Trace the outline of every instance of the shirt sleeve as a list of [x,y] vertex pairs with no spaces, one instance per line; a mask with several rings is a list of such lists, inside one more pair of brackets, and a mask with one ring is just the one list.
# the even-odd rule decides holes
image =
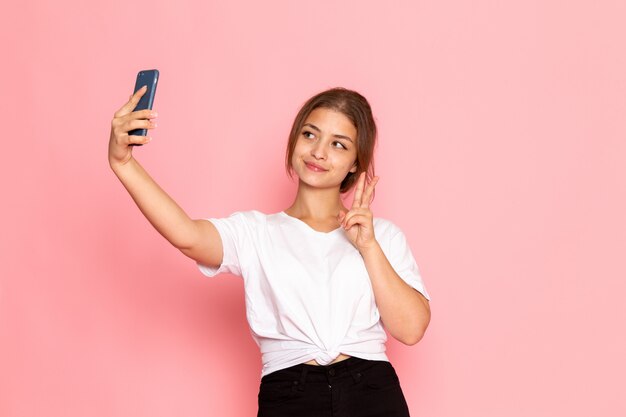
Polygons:
[[391,237],[387,256],[396,273],[409,285],[421,293],[426,299],[430,300],[430,297],[426,289],[420,273],[419,268],[409,246],[406,238],[403,232],[398,228],[394,226],[395,234]]
[[222,264],[218,267],[213,267],[197,262],[197,266],[202,273],[208,277],[212,277],[222,273],[229,273],[238,276],[242,276],[241,269],[240,256],[242,244],[245,240],[246,228],[246,218],[244,214],[240,212],[236,212],[225,218],[212,218],[208,219],[216,228],[221,238],[223,250],[223,257]]

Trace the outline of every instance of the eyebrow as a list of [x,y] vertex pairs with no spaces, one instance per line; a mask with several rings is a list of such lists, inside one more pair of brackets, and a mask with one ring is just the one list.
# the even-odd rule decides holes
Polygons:
[[[341,139],[349,140],[347,141],[353,142],[353,141],[350,137],[343,135],[337,134],[333,134],[333,137]],[[316,126],[310,123],[306,123],[302,126],[304,127],[307,126],[314,130],[321,133],[321,130]]]

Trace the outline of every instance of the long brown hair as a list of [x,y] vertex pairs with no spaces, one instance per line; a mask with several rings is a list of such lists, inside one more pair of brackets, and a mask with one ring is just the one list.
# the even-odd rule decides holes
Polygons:
[[365,171],[368,181],[374,177],[374,164],[373,157],[377,136],[377,129],[369,103],[361,94],[345,88],[337,87],[322,92],[312,97],[305,103],[296,116],[289,135],[285,161],[286,169],[288,174],[291,178],[293,173],[291,161],[294,149],[304,123],[312,111],[318,108],[325,108],[342,113],[352,122],[357,132],[356,147],[357,153],[356,162],[357,168],[356,172],[347,174],[340,187],[340,192],[344,193],[350,190],[358,178],[361,172]]

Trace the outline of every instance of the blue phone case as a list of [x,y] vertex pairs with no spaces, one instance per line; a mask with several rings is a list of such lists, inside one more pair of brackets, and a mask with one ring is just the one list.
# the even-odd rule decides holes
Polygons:
[[[159,76],[159,71],[155,68],[150,70],[143,70],[138,72],[135,87],[133,93],[137,92],[142,86],[147,85],[147,90],[141,98],[134,111],[137,111],[147,109],[152,109]],[[147,129],[136,129],[128,132],[128,135],[147,136]]]

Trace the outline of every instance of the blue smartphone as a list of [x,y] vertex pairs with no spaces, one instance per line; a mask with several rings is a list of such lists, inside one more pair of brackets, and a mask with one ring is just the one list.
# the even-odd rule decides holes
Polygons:
[[[133,94],[137,92],[142,86],[147,85],[147,90],[141,98],[136,107],[133,111],[149,109],[153,108],[154,99],[159,76],[159,71],[156,69],[144,70],[138,72]],[[147,136],[147,129],[135,129],[128,132],[128,135]]]

